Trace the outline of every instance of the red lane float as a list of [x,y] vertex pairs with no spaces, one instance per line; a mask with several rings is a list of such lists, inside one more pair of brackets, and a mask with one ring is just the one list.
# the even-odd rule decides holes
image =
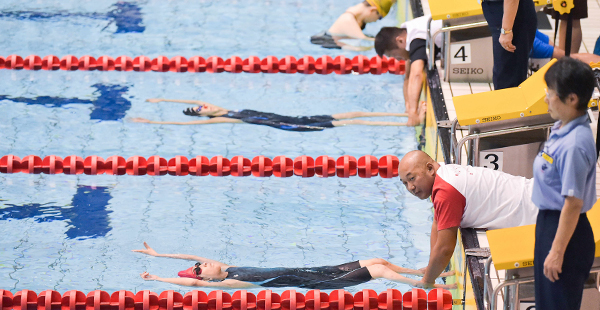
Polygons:
[[20,70],[24,68],[24,65],[22,57],[17,55],[9,55],[11,56],[7,56],[5,60],[4,67],[7,69]]
[[38,70],[42,69],[42,60],[39,56],[35,55],[30,55],[23,60],[23,65],[24,69],[31,70]]
[[139,71],[146,72],[151,70],[152,68],[152,63],[151,59],[147,57],[142,55],[137,57],[133,59],[132,65],[134,71]]
[[320,176],[326,178],[331,176],[335,176],[336,171],[335,160],[335,159],[326,155],[325,155],[317,157],[315,163],[315,173]]
[[151,156],[147,159],[140,156],[132,156],[126,159],[120,156],[110,156],[105,160],[101,157],[94,155],[84,158],[74,155],[63,158],[51,154],[43,159],[34,155],[28,155],[22,159],[14,155],[6,155],[0,158],[0,173],[59,174],[75,174],[98,175],[102,174],[117,175],[147,175],[157,176],[167,174],[177,176],[191,175],[196,176],[229,176],[242,177],[252,175],[259,177],[290,177],[294,175],[306,178],[316,176],[327,178],[335,176],[346,178],[357,175],[362,178],[370,178],[379,175],[383,178],[390,178],[397,177],[399,161],[397,157],[392,155],[385,155],[378,159],[371,155],[362,156],[357,161],[355,157],[347,155],[342,156],[336,159],[326,155],[320,156],[315,159],[306,155],[299,156],[293,159],[282,156],[278,156],[272,159],[260,155],[251,159],[240,156],[234,156],[231,160],[220,156],[214,156],[210,160],[204,156],[198,156],[189,159],[184,156],[176,156],[170,159],[166,159],[158,156]]
[[99,290],[95,290],[87,294],[73,289],[62,294],[53,290],[45,290],[38,295],[32,290],[22,290],[13,295],[10,291],[0,289],[0,310],[305,310],[401,310],[405,309],[426,310],[447,310],[452,309],[452,296],[449,291],[441,289],[434,289],[427,294],[424,290],[415,288],[403,295],[398,290],[390,289],[378,294],[373,290],[365,289],[353,295],[342,289],[335,290],[328,294],[319,290],[312,290],[304,294],[291,290],[284,291],[280,295],[269,290],[262,290],[256,295],[245,290],[236,291],[231,295],[227,292],[217,290],[206,293],[202,291],[194,290],[183,295],[172,290],[163,291],[159,294],[146,290],[139,291],[134,295],[131,291],[122,290],[111,293]]
[[370,59],[363,55],[358,55],[351,59],[341,55],[334,58],[326,55],[316,58],[308,55],[298,58],[291,56],[285,56],[279,59],[273,55],[261,59],[256,56],[251,56],[245,59],[235,56],[226,59],[216,56],[205,58],[198,56],[193,56],[188,59],[182,56],[176,56],[169,59],[165,56],[161,56],[151,59],[143,55],[132,58],[127,56],[121,56],[114,58],[104,55],[96,58],[86,55],[79,58],[73,55],[67,55],[59,59],[56,55],[49,55],[42,58],[37,55],[30,55],[24,58],[18,55],[10,55],[5,57],[0,56],[0,69],[27,70],[56,70],[60,69],[68,71],[80,70],[119,71],[136,71],[145,72],[149,71],[162,72],[201,72],[218,73],[222,72],[239,73],[243,72],[252,73],[284,73],[289,74],[296,73],[311,74],[315,73],[322,74],[349,74],[353,72],[360,74],[365,74],[369,73],[377,75],[388,72],[392,74],[405,74],[405,62],[391,58],[375,56]]
[[409,292],[405,293],[403,296],[403,309],[410,310],[427,310],[427,293],[421,289],[414,288]]
[[322,292],[318,290],[311,290],[306,293],[305,298],[305,306],[307,310],[324,310],[330,308],[329,297],[328,293]]
[[47,55],[49,56],[45,56],[42,60],[42,69],[45,70],[52,70],[52,71],[61,69],[60,68],[60,60],[57,56],[51,55]]
[[402,296],[401,292],[395,289],[387,289],[386,291],[379,294],[378,299],[378,308],[381,310],[402,310]]
[[427,301],[428,309],[433,310],[452,310],[452,295],[449,291],[442,289],[438,288],[430,291],[427,296]]

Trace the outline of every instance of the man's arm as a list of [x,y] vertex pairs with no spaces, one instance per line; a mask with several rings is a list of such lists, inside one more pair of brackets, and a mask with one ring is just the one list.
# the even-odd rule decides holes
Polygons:
[[[406,105],[408,116],[409,114],[408,125],[411,126],[418,125],[420,122],[418,110],[418,105],[421,94],[422,88],[423,76],[423,72],[425,63],[422,59],[418,59],[410,62],[408,77],[408,81],[405,80],[406,93]],[[409,86],[406,86],[407,82]]]
[[[131,251],[146,254],[151,256],[160,257],[164,257],[171,258],[188,260],[200,262],[208,262],[222,266],[226,267],[230,265],[228,265],[218,261],[198,256],[194,255],[180,254],[159,254],[145,242],[143,242],[145,249],[137,250],[133,250]],[[152,278],[148,278],[148,280],[159,280]],[[158,277],[147,274],[150,276],[158,278]],[[147,279],[143,276],[142,274],[142,278]],[[186,284],[179,284],[181,285],[188,285]],[[178,284],[180,283],[173,283]],[[169,282],[172,283],[174,282]]]
[[[453,254],[456,244],[458,227],[452,227],[438,231],[435,235],[435,245],[432,239],[432,247],[430,255],[430,259],[424,275],[423,279],[420,281],[423,287],[431,287],[437,278],[447,266]],[[437,230],[437,224],[435,221],[431,228]]]

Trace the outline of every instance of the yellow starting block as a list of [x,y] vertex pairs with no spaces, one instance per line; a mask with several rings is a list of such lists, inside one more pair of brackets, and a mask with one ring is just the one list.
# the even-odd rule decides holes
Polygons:
[[445,0],[429,0],[429,5],[433,21],[434,20],[442,20],[466,17],[470,16],[479,15],[483,14],[482,10],[481,5],[477,0],[455,0],[451,1]]
[[[517,268],[532,267],[534,259],[535,229],[535,225],[522,226],[503,229],[491,230],[486,232],[494,265],[497,270],[513,269]],[[600,257],[600,199],[587,214],[589,220],[593,230],[596,247],[595,257]]]
[[517,87],[487,92],[453,97],[457,117],[460,125],[465,126],[532,116],[546,114],[548,109],[547,105],[544,101],[545,97],[545,88],[544,75],[547,69],[557,61],[553,59],[525,81]]
[[[486,232],[492,258],[486,262],[485,296],[490,298],[490,310],[498,309],[497,299],[500,291],[504,289],[504,302],[507,309],[523,308],[524,305],[531,305],[534,301],[533,291],[534,273],[533,269],[534,261],[535,231],[535,225],[529,225],[504,229],[492,230]],[[591,210],[586,213],[593,230],[596,249],[594,262],[591,269],[592,277],[596,277],[595,285],[584,289],[584,295],[581,309],[595,309],[599,303],[600,297],[598,291],[600,267],[600,201],[598,201]],[[504,279],[500,278],[498,283],[494,288],[490,274],[492,260],[496,270],[504,270]]]
[[[483,14],[481,6],[481,0],[454,0],[450,1],[446,0],[429,0],[429,5],[433,21],[434,20],[442,20],[467,17]],[[552,3],[552,0],[533,0],[535,6],[540,6]],[[573,5],[573,0],[554,0],[554,2],[565,3],[565,9],[569,5],[569,12]],[[563,6],[559,4],[558,7],[562,8]]]

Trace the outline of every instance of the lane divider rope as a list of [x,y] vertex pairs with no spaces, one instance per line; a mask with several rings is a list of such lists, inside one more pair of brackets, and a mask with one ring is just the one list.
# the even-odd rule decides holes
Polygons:
[[372,74],[379,75],[384,73],[399,74],[405,74],[405,62],[390,58],[377,56],[370,58],[360,54],[350,59],[342,55],[333,58],[325,55],[317,58],[310,56],[304,56],[298,59],[292,56],[286,56],[279,59],[274,56],[268,56],[262,59],[256,56],[251,56],[245,59],[235,56],[226,59],[216,56],[205,58],[198,56],[194,56],[187,59],[181,56],[170,57],[162,56],[152,59],[145,56],[138,56],[134,58],[123,56],[115,58],[108,56],[93,57],[88,55],[80,57],[69,55],[60,58],[53,55],[42,57],[35,55],[31,55],[24,58],[18,55],[10,55],[6,57],[0,56],[0,68],[16,70],[64,70],[68,71],[83,70],[90,71],[94,70],[105,71],[124,71],[191,72],[199,72],[218,73],[222,72],[239,73],[243,72],[252,73],[272,73],[335,74]]
[[10,291],[0,289],[0,306],[2,310],[140,310],[144,309],[155,310],[313,310],[402,310],[406,309],[419,310],[442,310],[451,309],[453,301],[450,291],[439,288],[434,289],[427,293],[422,289],[415,288],[403,294],[395,289],[389,289],[379,294],[370,289],[365,289],[353,295],[342,289],[334,290],[329,294],[316,290],[309,291],[305,294],[291,290],[286,290],[280,295],[270,290],[262,290],[256,295],[245,290],[237,290],[231,295],[227,292],[220,290],[215,290],[208,293],[203,291],[195,290],[183,294],[172,290],[164,291],[159,294],[146,290],[139,291],[135,294],[125,290],[116,291],[110,295],[107,291],[98,290],[92,291],[87,294],[76,290],[67,291],[62,296],[59,292],[52,290],[46,290],[37,295],[34,291],[25,289],[17,292],[14,296]]
[[292,159],[284,156],[277,156],[272,159],[261,155],[255,157],[251,159],[238,156],[228,159],[222,156],[215,156],[209,159],[204,156],[197,156],[190,158],[183,156],[176,156],[168,160],[158,156],[151,156],[147,158],[140,156],[133,156],[126,159],[120,156],[110,156],[106,160],[101,157],[94,155],[84,158],[74,155],[63,158],[55,155],[49,155],[43,158],[35,155],[28,155],[22,159],[14,155],[6,155],[0,158],[0,173],[59,174],[77,174],[98,175],[102,174],[117,175],[150,175],[155,176],[167,174],[177,176],[191,175],[196,176],[231,176],[239,177],[252,175],[256,177],[290,177],[294,175],[305,178],[314,176],[347,178],[357,176],[364,178],[370,178],[378,175],[383,178],[392,178],[398,176],[399,158],[393,155],[385,155],[380,158],[370,155],[364,155],[357,160],[354,156],[346,155],[336,158],[325,155],[315,158],[304,155]]

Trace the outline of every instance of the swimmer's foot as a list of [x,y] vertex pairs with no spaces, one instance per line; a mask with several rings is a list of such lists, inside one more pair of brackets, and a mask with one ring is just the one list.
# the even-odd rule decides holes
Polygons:
[[455,271],[453,270],[451,271],[442,273],[437,277],[447,277],[455,275]]
[[451,289],[457,289],[458,287],[457,283],[452,283],[454,284],[435,284],[434,287],[436,288]]
[[418,111],[420,123],[423,124],[425,121],[426,113],[427,109],[427,105],[426,101],[422,101],[419,106],[419,110]]

